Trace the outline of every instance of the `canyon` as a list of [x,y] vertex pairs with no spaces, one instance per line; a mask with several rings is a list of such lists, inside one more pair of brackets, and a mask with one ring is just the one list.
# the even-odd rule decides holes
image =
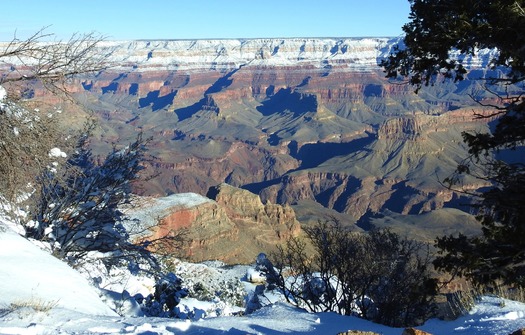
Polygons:
[[138,197],[126,211],[128,232],[141,232],[134,235],[134,239],[157,240],[174,233],[181,233],[179,237],[182,247],[173,248],[171,243],[162,244],[152,251],[197,262],[213,259],[230,264],[252,264],[260,252],[276,252],[276,246],[283,244],[289,237],[298,237],[302,229],[291,206],[267,203],[263,204],[258,196],[248,191],[225,184],[221,184],[211,188],[206,196],[193,193],[179,193],[164,197]]
[[[100,128],[93,143],[95,152],[101,154],[113,143],[125,143],[134,139],[139,132],[152,139],[149,146],[153,160],[147,163],[147,170],[154,172],[155,177],[139,185],[136,190],[142,195],[158,197],[190,192],[206,196],[211,188],[224,184],[257,194],[262,204],[277,204],[291,207],[301,224],[310,225],[321,219],[334,218],[356,229],[366,229],[400,221],[400,215],[424,225],[416,216],[432,215],[451,224],[464,222],[470,200],[463,193],[443,187],[442,181],[453,173],[458,163],[469,155],[460,133],[488,131],[492,120],[475,117],[491,112],[478,102],[491,103],[496,98],[483,89],[480,79],[487,75],[487,67],[494,54],[494,50],[480,50],[475,57],[461,60],[470,72],[462,82],[439,81],[416,92],[414,87],[401,80],[387,80],[379,64],[401,40],[397,38],[297,39],[133,41],[105,41],[100,47],[113,52],[108,60],[113,66],[103,72],[72,78],[67,88],[79,102],[95,114]],[[466,178],[462,184],[464,189],[475,190],[484,186],[480,181]],[[32,99],[44,101],[48,95],[43,89],[33,88]]]

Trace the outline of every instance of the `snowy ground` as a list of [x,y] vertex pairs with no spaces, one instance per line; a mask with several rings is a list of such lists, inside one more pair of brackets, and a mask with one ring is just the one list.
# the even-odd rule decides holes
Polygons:
[[[183,301],[181,308],[204,311],[193,322],[189,320],[120,316],[108,307],[99,296],[98,292],[85,278],[62,262],[48,254],[15,233],[0,222],[0,334],[140,334],[144,335],[169,334],[332,334],[348,330],[365,330],[387,335],[400,335],[403,330],[379,325],[354,317],[346,317],[331,313],[311,314],[280,302],[265,307],[248,316],[232,316],[235,310],[220,301],[204,302],[188,298]],[[436,335],[443,334],[500,334],[505,335],[525,326],[525,304],[488,296],[482,299],[469,314],[452,321],[431,320],[418,328]],[[248,290],[250,284],[240,281],[246,272],[246,267],[225,268],[217,264],[181,264],[176,266],[186,284],[195,285],[199,278],[214,280],[218,278],[230,283],[237,281]],[[239,288],[233,285],[234,296]],[[137,283],[129,282],[131,286],[137,287]]]

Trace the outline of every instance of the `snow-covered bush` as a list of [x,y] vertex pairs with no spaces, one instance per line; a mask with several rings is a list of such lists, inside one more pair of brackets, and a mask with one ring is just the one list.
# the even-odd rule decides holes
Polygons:
[[[174,260],[173,271],[184,279],[184,284],[188,291],[188,296],[197,300],[210,303],[204,312],[208,315],[217,314],[223,314],[229,312],[224,310],[217,312],[211,309],[218,305],[225,304],[232,314],[242,311],[246,300],[247,291],[245,282],[241,280],[246,271],[246,266],[237,266],[231,267],[219,261],[210,261],[196,264]],[[189,315],[192,311],[183,311]]]
[[246,280],[255,286],[252,292],[249,293],[246,299],[245,313],[249,314],[269,304],[279,301],[283,301],[282,294],[279,290],[281,286],[281,278],[271,262],[265,253],[260,253],[256,259],[255,268],[248,268],[246,272]]
[[247,270],[246,277],[248,281],[248,282],[256,284],[262,284],[266,283],[266,276],[259,271],[259,270],[252,268],[250,268]]
[[377,230],[366,234],[347,231],[337,222],[321,222],[316,226],[305,230],[314,249],[313,253],[307,251],[307,243],[297,238],[291,238],[273,257],[279,280],[275,280],[276,286],[280,288],[289,302],[314,312],[333,311],[346,315],[356,315],[380,323],[397,327],[415,325],[421,323],[431,316],[434,307],[432,301],[436,291],[436,281],[430,277],[430,260],[428,249],[422,244],[399,236],[389,230]]
[[250,314],[257,310],[261,308],[265,305],[261,297],[264,295],[265,287],[264,285],[257,285],[254,291],[251,296],[248,297],[245,310],[245,314]]
[[143,306],[142,308],[146,315],[160,317],[178,317],[178,312],[175,307],[180,303],[181,299],[187,296],[188,294],[187,290],[182,287],[182,280],[173,273],[168,273],[168,274],[158,279],[155,285],[155,290],[153,294],[151,294],[144,298],[141,295],[134,298]]
[[51,149],[58,146],[67,146],[64,134],[58,127],[56,117],[43,117],[41,111],[37,109],[24,108],[20,103],[16,103],[4,97],[0,104],[0,196],[5,207],[11,209],[7,212],[14,219],[18,218],[17,212],[29,193],[33,192],[33,188],[36,176],[64,161],[64,157],[56,157],[49,154]]
[[122,224],[123,215],[118,206],[128,201],[131,193],[131,183],[139,178],[146,148],[144,140],[140,134],[136,141],[121,149],[114,148],[100,165],[96,163],[87,144],[88,135],[80,138],[75,152],[68,158],[67,163],[57,167],[57,172],[45,171],[37,180],[34,207],[30,212],[32,216],[26,224],[26,236],[46,243],[54,255],[67,261],[74,266],[86,259],[87,253],[97,251],[105,261],[106,266],[122,261],[139,264],[144,262],[149,263],[150,268],[156,266],[156,262],[144,245],[132,243],[128,232]]
[[281,278],[274,266],[265,253],[260,253],[256,259],[256,265],[255,270],[258,271],[259,275],[264,278],[268,289],[271,290],[281,285]]

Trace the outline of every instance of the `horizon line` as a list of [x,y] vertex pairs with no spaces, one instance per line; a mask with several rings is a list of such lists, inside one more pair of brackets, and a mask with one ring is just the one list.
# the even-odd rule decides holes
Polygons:
[[299,36],[295,37],[235,37],[195,38],[149,38],[127,39],[108,39],[108,41],[183,41],[206,40],[252,40],[275,39],[280,39],[284,40],[289,39],[355,39],[378,38],[385,38],[390,39],[402,37],[403,36],[314,36],[310,37]]
[[[306,40],[311,39],[325,40],[332,39],[330,40],[352,39],[356,40],[361,39],[392,39],[403,38],[403,34],[398,36],[336,36],[314,37],[227,37],[205,38],[148,38],[126,39],[110,38],[104,39],[100,42],[113,42],[136,41],[146,42],[149,41],[231,41],[235,40],[239,41],[254,40],[293,40],[302,39]],[[9,43],[14,40],[0,40],[0,43]],[[55,42],[67,42],[67,38],[63,40],[55,40]],[[47,40],[42,40],[42,42],[50,42]]]

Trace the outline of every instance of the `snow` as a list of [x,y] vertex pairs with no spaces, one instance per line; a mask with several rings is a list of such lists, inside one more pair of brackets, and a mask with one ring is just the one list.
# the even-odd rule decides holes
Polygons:
[[173,194],[165,197],[157,198],[142,198],[138,203],[134,203],[131,207],[123,209],[124,213],[131,219],[124,224],[128,226],[135,224],[133,223],[136,221],[140,222],[142,227],[151,227],[155,225],[158,218],[167,215],[174,207],[178,207],[181,209],[188,209],[209,202],[213,202],[213,200],[198,194],[189,192],[187,193],[183,193]]
[[106,41],[101,43],[99,47],[114,50],[109,60],[117,64],[127,64],[121,67],[138,65],[137,71],[155,71],[160,68],[181,71],[195,71],[204,70],[230,71],[243,66],[287,66],[300,64],[313,66],[320,69],[330,64],[340,64],[340,61],[346,61],[346,70],[355,71],[365,71],[376,70],[379,60],[387,56],[394,45],[398,42],[399,38],[277,38],[273,39],[224,39],[202,40],[172,40]]
[[51,149],[50,150],[48,154],[49,157],[59,157],[66,158],[67,156],[68,155],[59,148],[56,147]]
[[[104,41],[99,44],[100,54],[107,54],[108,50],[113,50],[107,61],[118,65],[112,69],[142,72],[164,70],[199,72],[212,70],[226,72],[243,67],[252,67],[256,70],[266,66],[276,67],[287,66],[311,66],[323,72],[326,66],[335,67],[330,71],[370,72],[378,70],[380,61],[390,55],[394,46],[401,42],[402,38],[285,38],[263,39],[223,39],[201,40],[146,40],[124,41]],[[473,56],[461,58],[467,68],[471,66],[487,65],[495,56],[496,50],[481,49]],[[18,64],[22,61],[30,65],[31,59],[18,59],[14,57],[4,57],[5,64]],[[0,50],[7,48],[7,43],[0,42]],[[457,53],[451,53],[451,57],[459,57]]]
[[7,97],[7,92],[4,87],[3,88],[0,84],[0,110],[4,109],[6,105],[4,101]]
[[1,85],[0,88],[0,102],[1,102],[6,98],[7,94],[6,90]]
[[[334,334],[348,330],[372,331],[383,335],[400,335],[403,329],[387,327],[354,317],[343,316],[333,313],[309,313],[282,302],[274,302],[246,316],[236,316],[227,304],[219,299],[212,301],[200,301],[195,298],[184,298],[179,308],[189,311],[203,311],[192,319],[173,319],[118,315],[108,307],[96,289],[78,272],[17,234],[5,225],[5,218],[0,224],[0,334],[186,334],[190,335],[197,334]],[[472,335],[509,334],[518,329],[525,328],[525,304],[491,296],[484,296],[469,313],[453,321],[432,319],[417,328],[435,334],[467,334]],[[255,285],[247,282],[247,276],[257,277],[257,272],[252,270],[250,266],[226,266],[219,262],[208,262],[197,264],[181,262],[174,264],[175,273],[183,278],[186,284],[193,284],[197,281],[210,282],[211,287],[225,281],[236,281],[248,291]],[[115,290],[129,280],[122,280],[118,274],[112,274],[116,284],[111,288]],[[136,281],[128,289],[143,289]],[[198,200],[193,196],[185,195],[187,199]]]
[[1,266],[0,275],[0,306],[11,306],[11,304],[30,304],[54,306],[88,314],[112,316],[116,315],[107,305],[103,304],[93,287],[76,271],[72,269],[65,263],[51,256],[29,241],[10,230],[7,226],[0,224],[0,262]]
[[429,320],[421,329],[438,334],[474,334],[481,335],[504,334],[509,334],[518,329],[525,328],[525,304],[492,296],[484,296],[474,307],[468,314],[460,317],[456,321],[449,322],[438,320]]
[[[133,71],[156,71],[160,68],[169,70],[184,71],[205,71],[214,70],[227,72],[242,67],[259,67],[270,66],[275,67],[296,65],[311,66],[317,68],[322,71],[324,67],[333,65],[339,71],[365,72],[376,71],[381,60],[389,56],[394,46],[401,42],[401,38],[385,38],[289,38],[259,39],[231,39],[189,40],[107,41],[102,43],[101,47],[114,50],[111,60],[117,64],[129,64],[121,66],[138,65]],[[462,59],[466,67],[486,65],[495,57],[496,50],[480,49],[475,55]],[[459,57],[457,53],[452,53],[450,57]]]
[[247,271],[246,276],[248,281],[252,283],[263,283],[266,281],[266,277],[263,275],[258,271],[252,268],[249,268]]

